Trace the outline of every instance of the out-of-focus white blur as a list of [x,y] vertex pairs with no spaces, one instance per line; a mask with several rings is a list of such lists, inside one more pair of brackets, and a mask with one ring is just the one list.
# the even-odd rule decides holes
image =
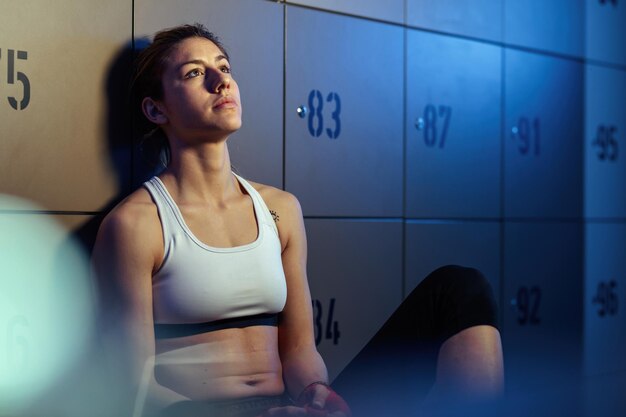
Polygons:
[[0,215],[0,416],[17,414],[37,400],[38,396],[58,382],[80,357],[92,329],[95,311],[94,304],[93,286],[90,279],[88,259],[81,247],[70,238],[69,233],[48,215],[31,213],[41,209],[26,201],[10,196],[0,195],[0,206],[4,208]]

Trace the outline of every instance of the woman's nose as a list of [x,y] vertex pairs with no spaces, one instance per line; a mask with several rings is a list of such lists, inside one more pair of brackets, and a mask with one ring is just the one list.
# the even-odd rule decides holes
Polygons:
[[209,77],[210,91],[216,93],[220,93],[222,90],[230,88],[231,80],[228,74],[224,73],[220,71],[215,71],[212,77]]

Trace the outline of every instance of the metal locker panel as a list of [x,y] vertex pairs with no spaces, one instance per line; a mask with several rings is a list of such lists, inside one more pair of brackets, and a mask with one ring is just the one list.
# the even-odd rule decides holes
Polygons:
[[[564,383],[568,384],[579,380],[582,371],[583,315],[583,226],[579,223],[551,223],[507,222],[504,226],[504,274],[502,308],[503,316],[503,350],[506,356],[507,386],[513,392],[531,390],[536,394],[545,388],[557,387]],[[540,387],[535,381],[542,381]]]
[[582,217],[583,159],[583,103],[584,69],[582,63],[507,49],[505,53],[505,114],[504,151],[504,211],[506,217],[577,218]]
[[[86,220],[88,216],[58,216],[32,213],[42,208],[25,200],[0,194],[0,202],[7,211],[0,211],[0,312],[0,343],[3,353],[0,357],[0,387],[0,415],[27,415],[20,412],[34,404],[39,404],[44,395],[65,383],[68,373],[78,365],[81,358],[88,350],[91,339],[95,334],[96,300],[90,275],[88,254],[78,243],[70,238],[69,226]],[[62,409],[65,405],[48,403],[47,413],[54,413],[52,409]],[[66,399],[77,393],[65,391]],[[68,415],[60,411],[57,415]]]
[[404,0],[388,0],[384,1],[372,0],[286,0],[286,4],[296,4],[310,6],[317,8],[353,15],[357,15],[374,19],[388,21],[398,23],[404,23]]
[[491,45],[427,33],[409,30],[407,40],[407,78],[406,213],[407,217],[464,218],[493,218],[500,216],[501,148],[501,49]]
[[313,302],[315,331],[319,342],[318,349],[326,362],[331,380],[340,372],[371,338],[398,306],[402,298],[402,223],[398,221],[381,221],[325,219],[305,219],[308,241],[308,278]]
[[587,65],[585,81],[585,199],[585,216],[589,218],[626,218],[626,162],[624,152],[626,144],[623,139],[626,131],[626,72],[592,65]]
[[586,225],[585,244],[585,260],[584,333],[584,368],[586,376],[626,371],[626,315],[624,303],[626,299],[626,259],[623,254],[626,243],[626,223],[598,223]]
[[579,57],[583,56],[584,50],[584,0],[504,0],[504,43]]
[[17,195],[36,202],[50,210],[96,211],[119,194],[130,191],[130,139],[121,115],[130,71],[130,61],[124,51],[131,37],[131,9],[128,0],[113,0],[106,3],[94,0],[64,0],[52,2],[38,0],[29,2],[11,2],[3,5],[0,20],[3,35],[0,44],[0,174],[0,192]]
[[282,188],[283,168],[283,137],[282,117],[283,81],[283,6],[275,3],[252,0],[188,0],[181,8],[181,3],[175,1],[135,0],[135,38],[153,36],[156,31],[186,23],[201,22],[219,37],[230,55],[233,75],[239,86],[241,95],[243,122],[242,128],[227,140],[232,164],[243,177],[256,181]]
[[462,222],[428,221],[408,221],[406,227],[405,266],[405,296],[409,294],[429,273],[444,265],[458,265],[475,268],[482,272],[492,286],[496,300],[499,300],[500,288],[501,260],[500,237],[500,224],[496,222]]
[[494,41],[502,41],[502,2],[498,0],[440,0],[436,1],[418,0],[407,0],[406,13],[406,21],[409,26],[434,30]]
[[403,29],[395,26],[295,7],[287,7],[286,97],[286,143],[285,188],[300,198],[305,216],[342,216],[393,217],[402,215],[403,113]]
[[586,20],[585,33],[586,57],[590,59],[621,65],[626,65],[626,25],[623,24],[626,20],[626,8],[623,3],[618,0],[586,0]]
[[626,372],[620,372],[588,377],[584,379],[584,403],[583,416],[588,417],[613,417],[626,415],[626,396],[624,396],[624,388],[626,385]]

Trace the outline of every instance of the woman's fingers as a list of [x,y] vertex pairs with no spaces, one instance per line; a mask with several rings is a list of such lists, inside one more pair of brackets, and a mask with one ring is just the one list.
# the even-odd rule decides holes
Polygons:
[[304,408],[292,406],[287,406],[283,407],[275,407],[268,410],[264,413],[262,417],[277,417],[300,416],[307,417],[308,415],[307,411]]
[[330,391],[328,387],[322,384],[318,384],[313,387],[314,389],[312,397],[309,403],[311,408],[322,409],[325,407],[327,398],[328,398]]

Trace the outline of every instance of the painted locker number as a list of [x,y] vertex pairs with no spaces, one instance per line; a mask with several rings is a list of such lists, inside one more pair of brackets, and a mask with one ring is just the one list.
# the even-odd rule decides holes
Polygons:
[[531,127],[531,121],[525,117],[520,117],[518,124],[511,129],[513,139],[518,142],[518,151],[523,155],[527,155],[531,153],[538,157],[541,153],[540,118],[533,118]]
[[517,320],[520,325],[524,325],[528,324],[533,325],[539,325],[541,321],[539,315],[539,310],[541,299],[541,289],[537,285],[530,288],[523,286],[518,289],[516,299],[512,299],[512,305],[517,307],[519,313]]
[[618,297],[616,291],[617,283],[614,279],[608,282],[601,281],[598,285],[596,294],[592,300],[592,304],[599,306],[597,312],[600,317],[613,316],[617,314],[619,305]]
[[[434,147],[438,144],[438,148],[444,148],[446,142],[448,130],[450,122],[452,110],[451,106],[439,105],[438,107],[432,104],[428,104],[424,109],[423,116],[418,118],[415,123],[416,130],[424,132],[424,141],[427,147]],[[441,117],[441,130],[439,130],[438,121]]]
[[617,128],[616,126],[612,126],[598,125],[596,136],[591,145],[598,148],[597,158],[601,161],[608,161],[612,162],[618,160],[618,143],[616,138]]
[[[28,359],[28,346],[27,339],[21,335],[20,328],[27,329],[28,327],[28,320],[22,315],[15,315],[9,321],[6,330],[6,356],[4,359],[7,366],[2,366],[2,368],[11,370],[16,373],[20,373],[26,370]],[[0,365],[2,365],[1,359],[0,361]]]
[[[27,76],[23,72],[15,70],[15,50],[9,48],[7,51],[8,56],[7,59],[7,83],[10,85],[15,84],[15,77],[23,85],[23,91],[22,98],[19,102],[16,98],[11,96],[7,97],[9,103],[14,110],[24,110],[28,105],[30,101],[30,82]],[[21,51],[17,50],[17,60],[27,60],[28,56],[27,51]],[[0,49],[0,61],[2,58],[2,49]]]
[[[334,92],[330,92],[326,97],[325,102],[322,94],[319,90],[312,90],[309,95],[308,100],[308,106],[310,111],[308,114],[308,130],[312,137],[320,137],[324,131],[330,139],[337,139],[341,132],[341,100],[339,95]],[[324,102],[334,104],[334,108],[330,114],[333,124],[332,129],[328,127],[324,129],[325,124],[324,117]],[[300,109],[298,111],[301,117],[305,117],[306,112],[302,113]]]
[[331,298],[329,304],[328,311],[325,321],[323,320],[325,316],[322,303],[320,300],[316,299],[312,300],[314,321],[315,339],[316,345],[320,344],[323,337],[326,339],[333,340],[333,344],[337,346],[340,335],[338,322],[333,319],[335,303],[335,298]]

